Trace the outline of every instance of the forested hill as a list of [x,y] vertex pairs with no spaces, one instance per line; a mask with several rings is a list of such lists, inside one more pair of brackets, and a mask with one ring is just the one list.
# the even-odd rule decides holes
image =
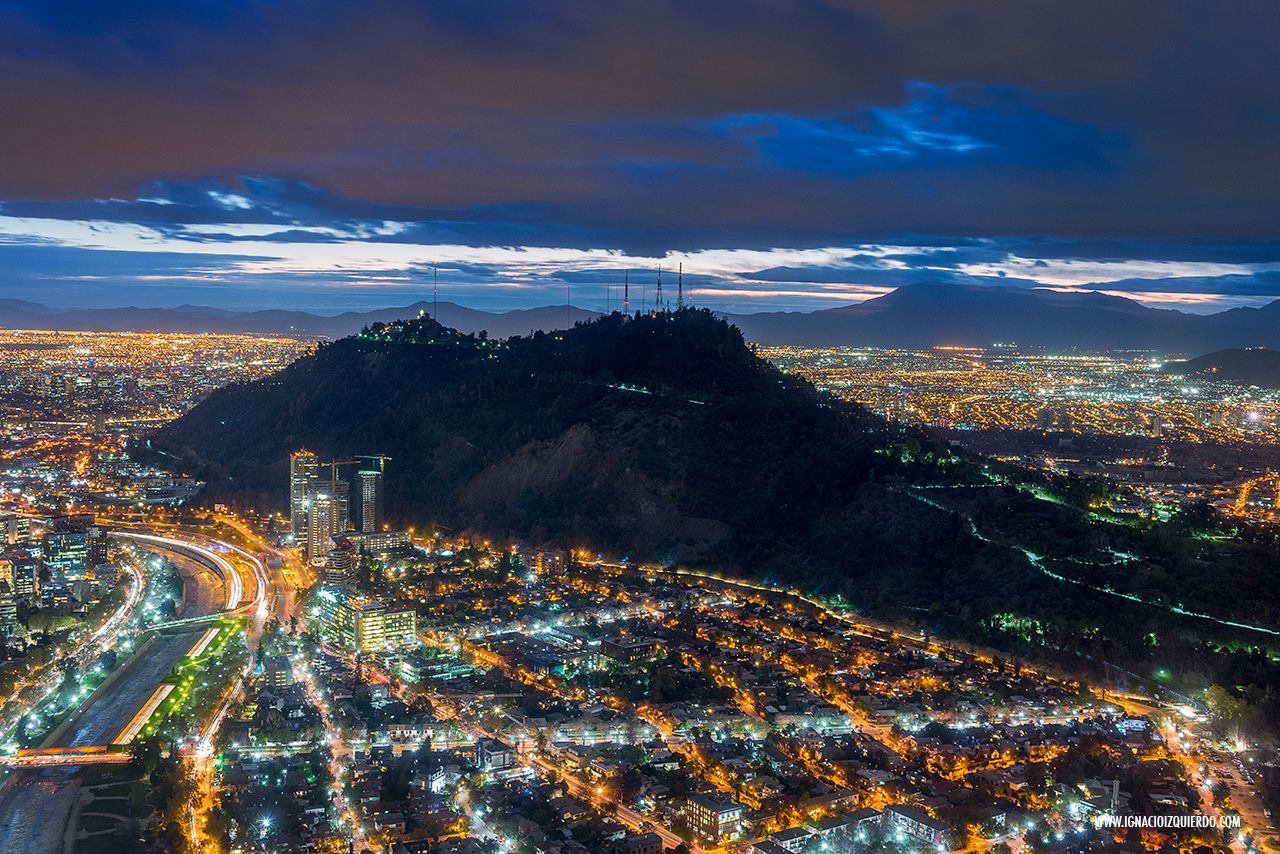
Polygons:
[[[1106,521],[1086,509],[1093,487],[1072,481],[1051,481],[971,459],[824,394],[756,357],[737,330],[703,310],[648,316],[608,316],[563,332],[497,341],[457,334],[426,319],[386,324],[322,347],[271,378],[223,389],[151,438],[155,447],[181,458],[210,483],[207,499],[283,509],[289,452],[304,446],[329,459],[369,453],[389,454],[385,499],[395,523],[587,549],[622,557],[722,569],[842,595],[863,610],[919,623],[935,631],[1100,666],[1104,660],[1136,667],[1174,655],[1202,679],[1272,686],[1275,668],[1251,650],[1224,655],[1207,641],[1236,631],[1217,622],[1177,614],[1175,607],[1265,627],[1280,627],[1273,545],[1215,542],[1195,535],[1212,521],[1189,518],[1149,529]],[[1247,639],[1274,642],[1272,635],[1245,632]]]
[[289,451],[305,446],[326,457],[375,452],[391,455],[386,494],[389,513],[397,520],[524,540],[535,538],[621,554],[715,565],[779,565],[812,550],[813,539],[830,537],[840,513],[884,501],[879,484],[901,473],[901,455],[878,454],[876,449],[911,438],[860,410],[823,399],[806,382],[785,376],[750,351],[737,330],[703,310],[667,315],[605,318],[568,331],[500,342],[456,334],[425,319],[385,326],[325,346],[270,379],[221,390],[154,438],[155,444],[192,462],[211,481],[210,496],[277,506],[284,500]]

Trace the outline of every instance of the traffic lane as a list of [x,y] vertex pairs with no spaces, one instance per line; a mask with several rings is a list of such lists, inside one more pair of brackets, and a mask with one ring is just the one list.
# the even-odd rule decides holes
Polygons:
[[154,546],[146,547],[160,554],[174,566],[183,582],[183,601],[177,612],[177,618],[197,617],[210,615],[221,611],[226,601],[226,584],[214,571],[203,564],[181,553]]
[[[110,744],[168,675],[177,661],[188,652],[203,630],[197,626],[188,631],[158,634],[125,662],[121,671],[111,679],[105,690],[90,699],[88,704],[77,710],[68,725],[57,731],[43,747],[72,747]],[[146,546],[173,563],[183,582],[184,601],[178,616],[203,616],[219,612],[225,597],[225,584],[219,576],[201,563],[178,552],[151,546]]]

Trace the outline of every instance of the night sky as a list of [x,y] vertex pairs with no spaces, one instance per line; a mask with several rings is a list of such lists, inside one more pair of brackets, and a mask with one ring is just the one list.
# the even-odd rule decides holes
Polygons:
[[232,308],[287,306],[322,311],[407,304],[431,292],[431,264],[438,265],[441,298],[488,309],[563,303],[568,284],[575,304],[600,309],[629,267],[634,284],[684,263],[686,289],[698,303],[735,311],[816,308],[850,302],[919,281],[1094,289],[1201,312],[1280,299],[1280,15],[1272,2],[857,2],[648,0],[364,2],[219,0],[150,2],[0,2],[0,296],[66,306],[203,304]]

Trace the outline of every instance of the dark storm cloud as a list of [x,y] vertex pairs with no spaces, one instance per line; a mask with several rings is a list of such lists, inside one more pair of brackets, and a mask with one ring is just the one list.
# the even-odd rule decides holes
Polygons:
[[[0,240],[0,257],[3,261],[5,285],[17,281],[29,284],[36,284],[43,278],[102,278],[114,277],[127,280],[142,276],[177,276],[191,273],[196,268],[216,269],[225,265],[248,261],[258,260],[257,256],[227,253],[202,255],[193,261],[192,255],[179,252],[139,252],[105,251],[57,245],[52,243],[29,245],[7,245]],[[85,275],[88,269],[94,270],[92,274]]]
[[[1280,263],[1280,65],[1272,61],[1280,20],[1269,3],[1175,0],[946,4],[893,0],[618,0],[551,0],[547,2],[252,0],[99,3],[86,0],[0,0],[0,210],[15,234],[0,236],[5,288],[60,285],[79,294],[89,282],[173,292],[259,295],[356,288],[371,301],[394,283],[420,288],[435,246],[617,250],[650,259],[703,250],[850,247],[846,260],[764,258],[753,272],[719,256],[685,278],[691,288],[826,299],[923,280],[978,284],[1050,285],[1072,265],[1149,262],[1139,276],[1099,269],[1098,287],[1127,292],[1264,298],[1275,293],[1271,271],[1231,269]],[[503,293],[529,299],[566,285],[603,291],[630,260],[597,267],[594,257],[521,263],[442,262],[439,278],[459,294]],[[101,246],[54,227],[25,227],[31,221],[91,224]],[[361,264],[336,251],[355,241],[370,249]],[[148,241],[193,252],[137,252]],[[46,252],[12,254],[15,243]]]
[[1042,283],[1035,280],[1004,275],[980,276],[967,274],[957,270],[934,267],[923,269],[916,268],[858,267],[778,267],[742,274],[743,280],[758,282],[862,285],[893,288],[925,282],[974,285],[989,284],[1023,287],[1042,287]]
[[1193,276],[1165,279],[1155,278],[1125,279],[1109,282],[1099,286],[1109,291],[1126,292],[1140,296],[1145,293],[1192,294],[1212,294],[1224,296],[1280,298],[1280,271],[1261,271],[1256,273],[1244,275],[1229,275],[1213,277]]
[[303,182],[260,176],[237,176],[234,180],[158,181],[138,188],[135,195],[129,198],[71,199],[24,199],[0,201],[0,209],[13,216],[41,217],[139,223],[156,226],[225,223],[300,225],[341,225],[385,219],[423,218],[431,212],[421,208],[383,204],[339,196]]
[[[997,2],[948,6],[899,2],[681,2],[343,3],[312,1],[265,3],[0,3],[0,89],[7,131],[0,139],[0,195],[10,198],[134,198],[151,181],[234,180],[248,173],[298,179],[338,198],[461,212],[482,206],[539,203],[546,227],[599,223],[618,230],[708,228],[728,245],[774,230],[790,242],[879,228],[947,233],[1263,234],[1277,212],[1280,72],[1268,58],[1280,22],[1266,4]],[[701,126],[720,133],[663,133],[676,125]],[[887,175],[873,167],[895,160]]]
[[[544,280],[566,284],[616,288],[620,299],[625,284],[629,283],[637,301],[643,292],[656,286],[658,269],[648,265],[631,268],[606,267],[571,270],[558,270],[545,276]],[[668,296],[675,300],[681,280],[687,293],[699,288],[733,287],[737,279],[701,273],[680,272],[674,263],[662,266],[663,283],[668,290]]]
[[952,89],[913,81],[907,88],[907,99],[902,106],[869,108],[849,116],[820,119],[782,115],[743,115],[721,121],[718,127],[752,141],[767,163],[786,169],[842,174],[928,163],[936,166],[965,160],[1024,165],[1063,170],[1079,167],[1094,170],[1110,170],[1123,145],[1117,134],[1108,135],[1088,125],[1072,122],[1027,107],[1025,95],[1001,86],[980,90],[967,87]]
[[[723,235],[711,226],[677,230],[669,226],[637,227],[621,222],[607,223],[598,212],[580,206],[541,202],[517,202],[448,209],[374,202],[341,196],[306,183],[261,176],[243,176],[233,181],[156,182],[140,190],[135,198],[0,201],[0,213],[16,217],[143,224],[165,234],[206,242],[258,240],[263,235],[209,231],[198,234],[187,227],[220,224],[282,226],[270,239],[310,242],[348,238],[379,242],[515,246],[530,245],[588,249],[603,245],[652,252],[716,245]],[[289,229],[289,225],[326,230],[328,234]],[[760,234],[759,246],[770,245],[769,234]],[[384,222],[395,222],[395,230],[380,229]]]
[[1120,261],[1140,258],[1149,260],[1254,264],[1273,263],[1280,260],[1280,239],[1270,238],[1210,241],[1191,239],[1165,240],[1137,239],[1068,239],[1020,237],[993,241],[982,241],[982,249],[972,250],[957,246],[957,258],[967,251],[973,251],[972,260],[991,260],[990,255],[994,253],[1044,259],[1079,259],[1101,261]]

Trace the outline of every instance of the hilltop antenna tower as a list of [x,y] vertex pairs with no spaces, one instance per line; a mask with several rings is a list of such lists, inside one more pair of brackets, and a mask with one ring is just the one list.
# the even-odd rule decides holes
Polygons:
[[678,292],[677,309],[681,311],[684,307],[684,303],[682,273],[682,263],[680,261],[678,273]]
[[438,323],[438,273],[437,266],[434,262],[432,266],[433,276],[433,304],[432,319]]
[[623,314],[629,316],[629,269],[624,271],[624,289],[623,310]]
[[661,266],[659,265],[657,269],[657,280],[654,309],[655,313],[661,311],[662,297],[662,289]]

